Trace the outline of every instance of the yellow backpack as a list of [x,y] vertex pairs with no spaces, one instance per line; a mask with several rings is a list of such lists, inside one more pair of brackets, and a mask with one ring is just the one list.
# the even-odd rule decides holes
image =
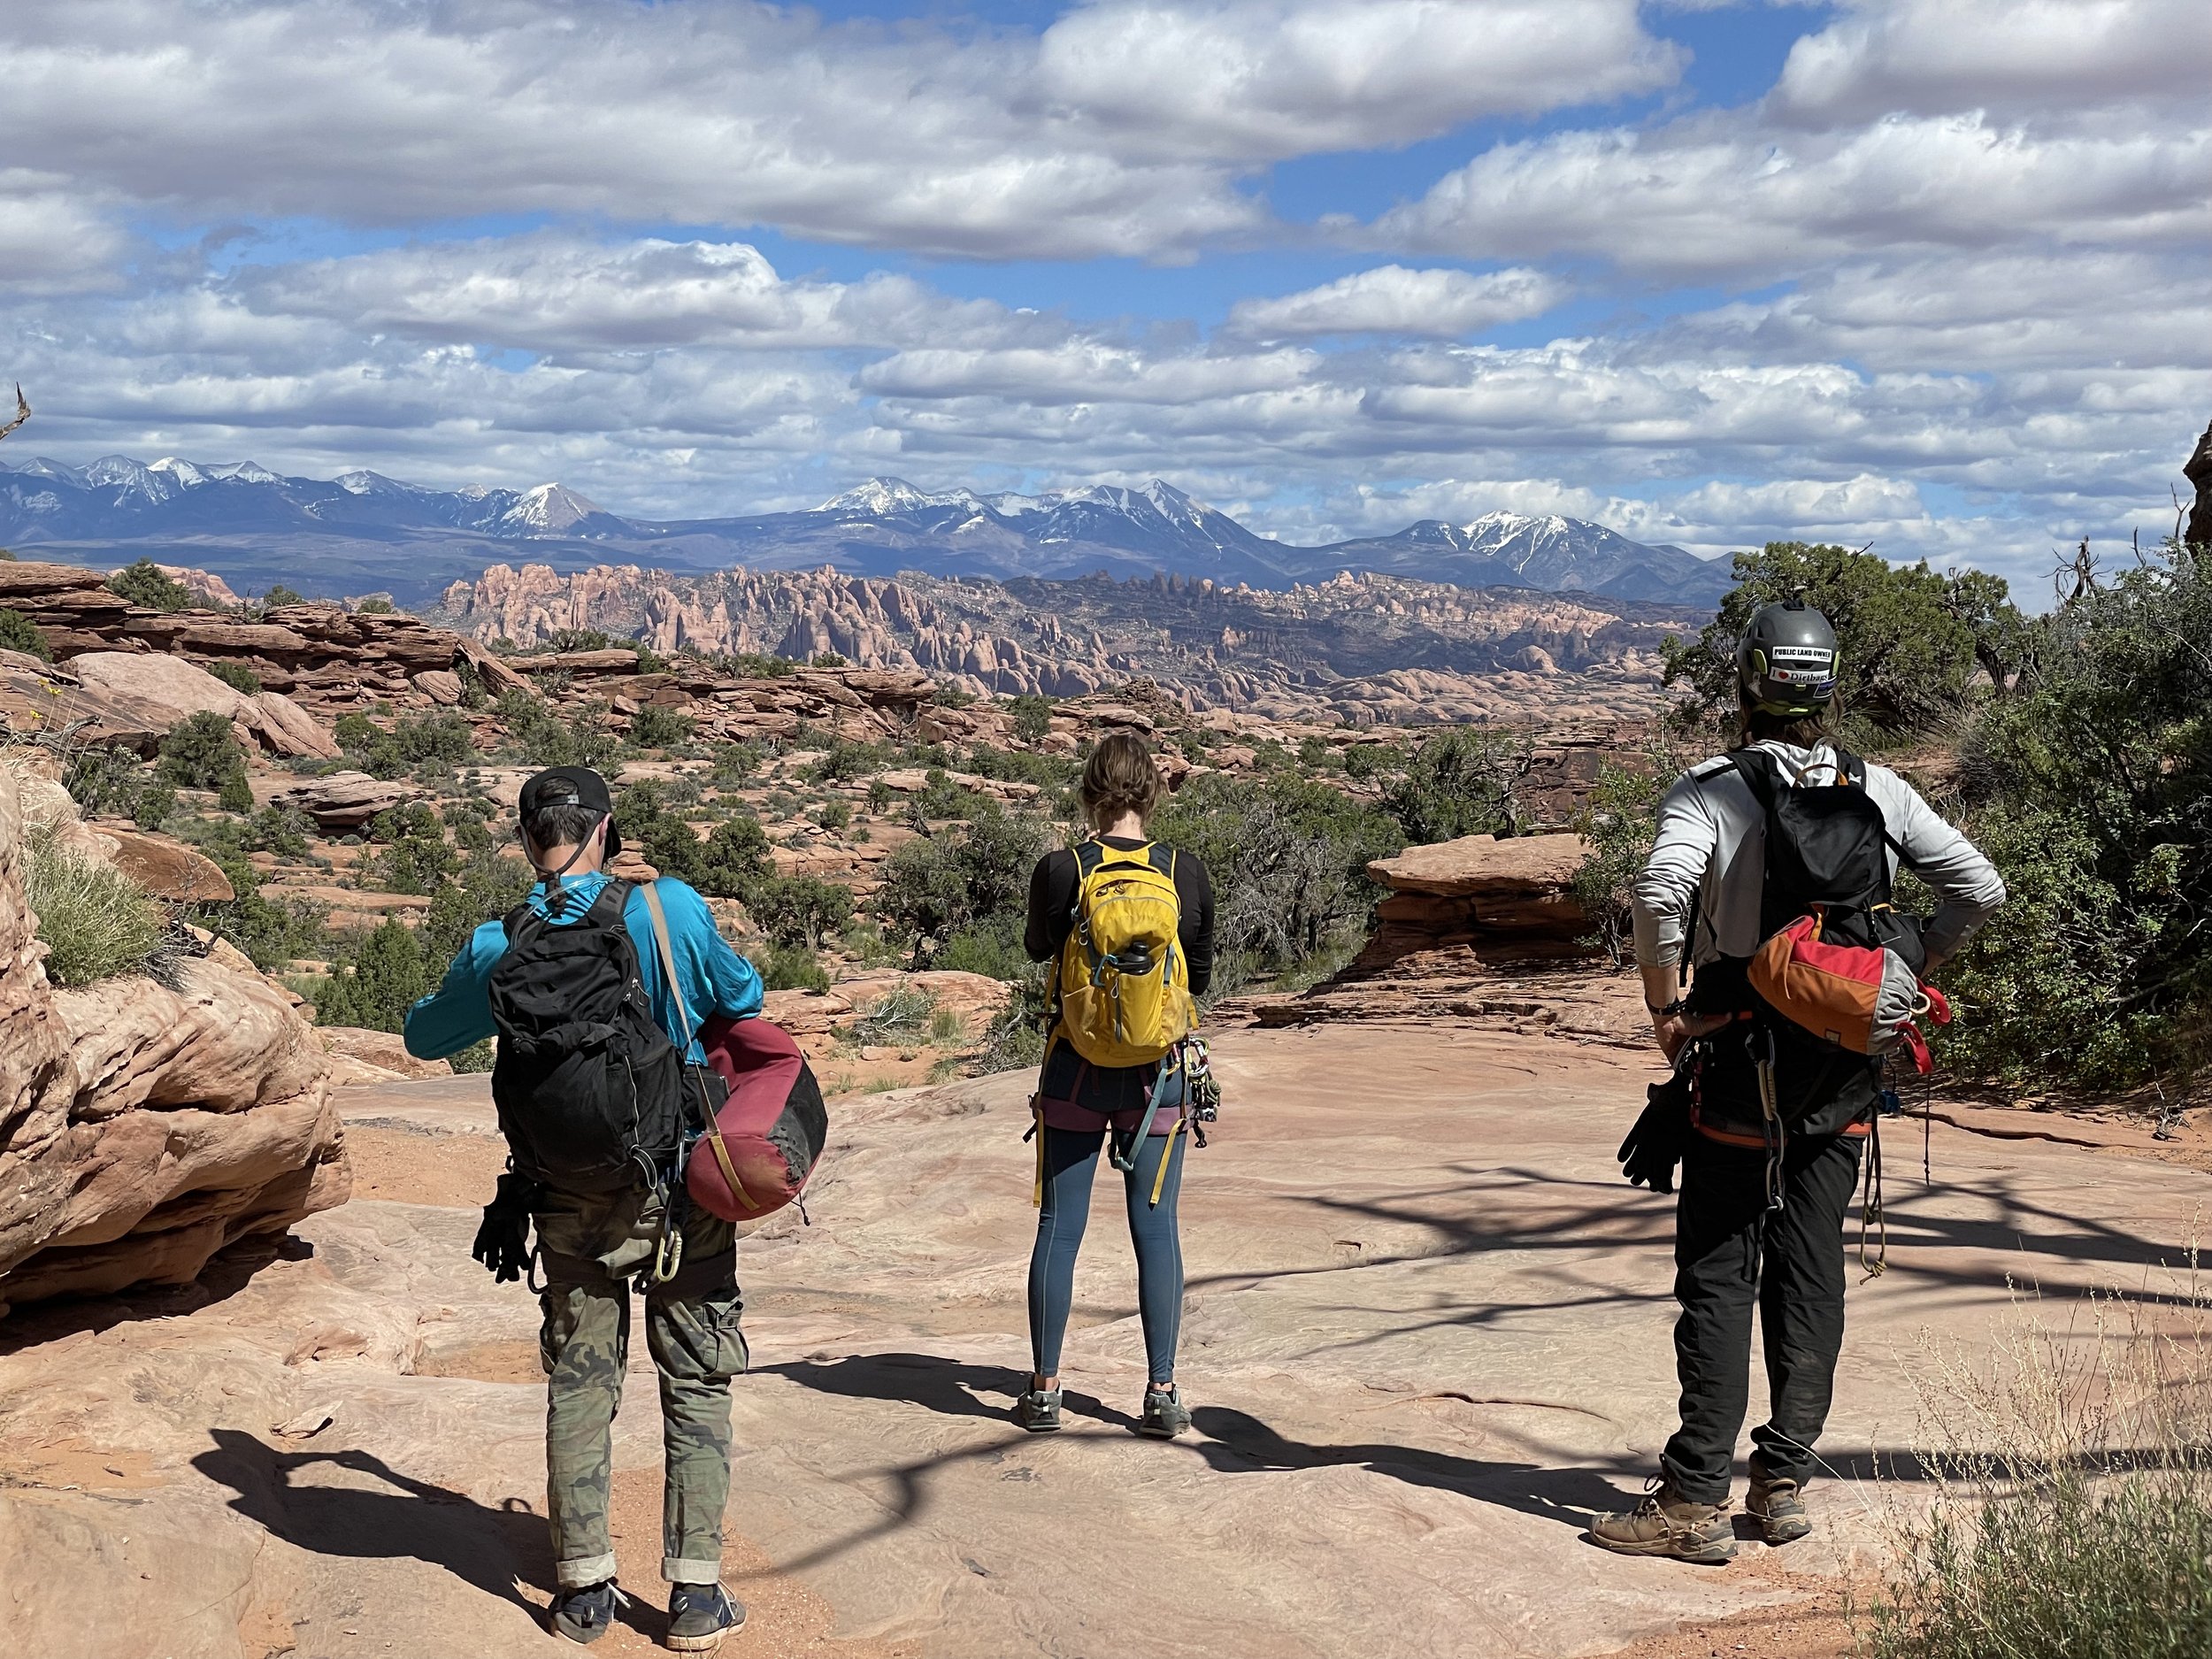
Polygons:
[[1179,940],[1179,900],[1173,876],[1175,854],[1169,849],[1163,866],[1152,844],[1125,851],[1092,840],[1073,849],[1078,862],[1078,888],[1070,933],[1058,965],[1056,985],[1059,1025],[1079,1054],[1094,1064],[1118,1068],[1159,1060],[1197,1025],[1187,967]]

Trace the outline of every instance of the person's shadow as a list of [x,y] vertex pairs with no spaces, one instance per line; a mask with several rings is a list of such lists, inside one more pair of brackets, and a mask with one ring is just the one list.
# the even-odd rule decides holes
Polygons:
[[[401,1473],[365,1450],[281,1451],[240,1430],[212,1429],[213,1448],[191,1460],[197,1471],[239,1494],[227,1506],[286,1541],[319,1555],[361,1559],[417,1559],[442,1568],[477,1589],[526,1610],[534,1621],[541,1610],[522,1594],[525,1586],[549,1597],[556,1574],[547,1520],[513,1501],[494,1509],[461,1494]],[[295,1473],[318,1463],[372,1477],[388,1490],[295,1482]],[[657,1642],[665,1622],[664,1612],[634,1601],[622,1615],[626,1623]]]

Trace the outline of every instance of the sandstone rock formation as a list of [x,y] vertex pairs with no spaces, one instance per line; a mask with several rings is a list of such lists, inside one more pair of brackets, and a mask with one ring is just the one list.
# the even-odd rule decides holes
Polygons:
[[280,791],[274,797],[274,803],[305,814],[324,833],[342,833],[357,829],[375,817],[422,793],[419,787],[400,782],[380,780],[362,772],[342,770]]
[[895,580],[815,572],[733,572],[687,578],[625,565],[560,575],[545,565],[495,566],[444,593],[439,615],[474,639],[540,644],[563,630],[594,628],[641,640],[657,651],[775,654],[806,662],[826,651],[862,664],[921,671],[981,692],[1077,696],[1107,690],[1140,671],[1155,675],[1189,707],[1229,706],[1284,718],[1382,721],[1511,716],[1640,718],[1658,706],[1659,641],[1699,619],[1687,610],[1520,590],[1476,589],[1353,574],[1277,594],[1173,579],[997,583],[905,575]]
[[2208,425],[2184,468],[2184,475],[2194,488],[2195,495],[2182,537],[2186,544],[2200,548],[2212,547],[2212,423]]
[[[0,767],[0,1304],[192,1280],[217,1251],[247,1236],[280,1232],[304,1216],[344,1200],[348,1178],[337,1119],[327,1098],[328,1063],[288,996],[232,953],[173,960],[163,982],[138,974],[60,991],[47,983],[22,881],[26,818],[18,766]],[[41,791],[41,809],[52,812],[58,788]]]
[[1412,849],[1369,865],[1369,875],[1390,891],[1378,904],[1378,926],[1362,952],[1342,972],[1294,997],[1242,997],[1225,1005],[1225,1012],[1248,1014],[1264,1026],[1298,1025],[1335,1020],[1442,1019],[1632,1047],[1646,1041],[1640,992],[1632,976],[1605,969],[1585,938],[1590,926],[1569,887],[1589,849],[1576,834],[1549,833],[1499,840],[1483,834]]

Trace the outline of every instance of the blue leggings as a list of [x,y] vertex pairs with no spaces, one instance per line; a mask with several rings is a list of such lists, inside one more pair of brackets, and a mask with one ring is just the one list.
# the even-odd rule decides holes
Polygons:
[[[1044,1180],[1039,1227],[1029,1271],[1028,1297],[1034,1368],[1039,1376],[1056,1376],[1071,1304],[1074,1267],[1088,1217],[1094,1176],[1106,1131],[1072,1131],[1045,1126],[1043,1135]],[[1140,1308],[1151,1382],[1164,1384],[1172,1380],[1185,1279],[1176,1216],[1186,1134],[1148,1136],[1136,1158],[1136,1169],[1124,1175],[1128,1219],[1138,1266]],[[1153,1187],[1171,1142],[1174,1148],[1156,1207],[1150,1202]]]

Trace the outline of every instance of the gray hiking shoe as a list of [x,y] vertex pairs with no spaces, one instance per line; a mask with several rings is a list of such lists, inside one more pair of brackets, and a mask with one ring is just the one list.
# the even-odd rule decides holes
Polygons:
[[1751,1467],[1749,1488],[1745,1503],[1745,1512],[1759,1524],[1763,1542],[1775,1548],[1807,1536],[1813,1528],[1797,1481],[1766,1475],[1755,1458]]
[[1632,1511],[1595,1517],[1588,1532],[1592,1541],[1617,1554],[1665,1557],[1696,1564],[1723,1564],[1734,1558],[1736,1548],[1729,1503],[1697,1504],[1683,1500],[1668,1481],[1655,1479],[1641,1502]]
[[613,1624],[618,1609],[626,1600],[611,1579],[593,1586],[557,1590],[549,1611],[549,1623],[554,1633],[570,1641],[588,1645],[599,1640]]
[[1057,1432],[1063,1427],[1062,1407],[1063,1391],[1059,1389],[1047,1390],[1033,1387],[1022,1394],[1018,1399],[1015,1409],[1016,1421],[1031,1433],[1045,1433]]
[[670,1621],[665,1638],[667,1647],[678,1652],[702,1653],[713,1652],[724,1637],[743,1628],[747,1610],[718,1583],[713,1585],[678,1585],[672,1588],[670,1603]]
[[1166,1439],[1174,1437],[1191,1425],[1191,1413],[1179,1400],[1179,1390],[1172,1386],[1165,1391],[1147,1386],[1138,1432],[1151,1437]]

